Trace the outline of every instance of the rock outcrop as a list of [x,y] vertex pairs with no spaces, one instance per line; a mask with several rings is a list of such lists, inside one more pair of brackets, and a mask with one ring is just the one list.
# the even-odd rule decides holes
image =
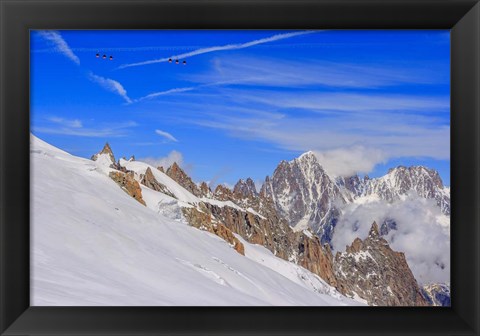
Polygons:
[[112,164],[114,164],[116,163],[114,155],[112,150],[110,146],[107,142],[99,153],[95,154],[91,157],[91,160],[96,161],[97,161],[102,154],[103,154],[107,155]]
[[210,188],[207,184],[206,182],[202,182],[200,186],[200,190],[201,194],[202,197],[211,198],[213,198],[213,194]]
[[258,196],[258,194],[254,183],[252,179],[250,178],[245,179],[247,180],[240,179],[236,184],[233,189],[233,193],[235,194],[237,199],[240,198],[252,198],[252,199]]
[[232,191],[227,187],[221,184],[219,184],[215,189],[214,194],[214,198],[218,200],[225,201],[233,201],[236,199],[235,198]]
[[119,185],[125,192],[136,200],[143,205],[146,206],[146,204],[142,197],[141,188],[139,184],[134,178],[133,172],[126,172],[126,173],[119,171],[113,171],[109,173],[109,177]]
[[167,169],[166,174],[184,188],[196,196],[199,197],[201,196],[201,193],[198,187],[192,180],[179,166],[175,161],[171,166]]
[[369,305],[388,306],[427,306],[428,304],[406,261],[404,253],[393,251],[389,246],[387,241],[380,237],[378,225],[374,222],[367,238],[363,241],[358,238],[342,253],[337,252],[334,263],[334,271],[337,282],[337,288],[341,293],[354,297],[355,295],[367,301]]
[[[270,212],[270,216],[265,217],[234,207],[216,205],[205,202],[201,204],[201,214],[196,214],[195,208],[188,208],[184,209],[184,213],[194,213],[195,217],[190,214],[185,216],[191,225],[202,229],[206,229],[210,231],[208,224],[211,218],[215,218],[215,222],[223,225],[231,231],[239,235],[248,242],[266,247],[275,255],[280,258],[297,263],[305,268],[318,275],[332,286],[336,286],[336,281],[334,277],[332,261],[333,257],[331,252],[329,246],[322,246],[319,238],[311,234],[307,235],[302,232],[295,232],[291,230],[286,221],[279,217],[274,211]],[[195,223],[191,224],[193,218]]]
[[208,212],[200,211],[195,208],[183,208],[182,210],[185,217],[190,225],[197,228],[213,233],[221,238],[231,245],[237,252],[243,255],[245,254],[244,249],[244,245],[234,236],[233,232],[229,229],[223,224],[213,219],[213,217]]
[[151,189],[165,194],[174,198],[175,198],[175,195],[171,193],[165,185],[157,181],[153,174],[151,169],[149,168],[148,167],[145,173],[141,178],[141,184],[142,184]]

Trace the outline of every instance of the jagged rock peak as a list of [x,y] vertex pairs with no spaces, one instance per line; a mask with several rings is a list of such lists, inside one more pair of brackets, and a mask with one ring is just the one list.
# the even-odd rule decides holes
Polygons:
[[307,151],[299,156],[298,159],[303,159],[314,160],[318,161],[316,156],[314,152],[312,151]]
[[234,187],[233,192],[237,195],[242,198],[256,197],[258,195],[254,181],[250,178],[245,179],[247,180],[240,179],[236,184]]
[[107,141],[103,148],[100,152],[96,154],[91,157],[92,160],[95,161],[98,159],[99,155],[103,154],[107,154],[109,157],[112,163],[112,164],[116,162],[115,159],[113,152],[108,142]]
[[200,191],[203,197],[211,198],[213,195],[213,194],[210,188],[206,182],[202,182],[200,185]]
[[443,188],[443,182],[437,170],[428,168],[420,165],[418,166],[412,166],[408,167],[400,165],[394,168],[388,169],[388,175],[394,174],[396,175],[405,176],[411,178],[426,177],[431,179],[436,187]]
[[201,193],[198,187],[192,180],[180,167],[175,161],[167,170],[166,173],[168,176],[174,180],[184,188],[196,196],[201,196]]
[[339,291],[346,295],[351,296],[357,295],[367,301],[370,305],[393,306],[425,306],[429,305],[422,292],[407,263],[404,253],[393,251],[386,240],[380,237],[378,233],[378,226],[374,221],[369,235],[365,240],[355,239],[351,246],[347,246],[345,253],[337,252],[334,264],[334,271],[337,281]]
[[313,152],[308,152],[290,162],[283,161],[279,164],[271,177],[266,179],[261,189],[260,194],[263,198],[272,200],[279,215],[287,221],[291,227],[296,227],[299,223],[304,227],[308,227],[321,238],[322,244],[330,241],[333,233],[333,229],[339,215],[338,205],[347,203],[339,188],[321,166]]
[[214,194],[215,198],[219,200],[224,201],[232,200],[234,199],[232,190],[231,190],[227,187],[225,185],[219,184],[215,189]]
[[135,161],[135,157],[133,154],[128,161],[132,162]]
[[151,189],[165,194],[174,198],[176,198],[174,194],[163,184],[158,181],[155,177],[149,166],[146,170],[145,174],[141,176],[141,184],[142,184]]
[[165,173],[163,166],[158,166],[157,169],[158,170],[162,172],[163,173]]
[[377,224],[376,221],[374,221],[369,232],[369,237],[374,238],[376,238],[380,236],[379,233],[379,229]]

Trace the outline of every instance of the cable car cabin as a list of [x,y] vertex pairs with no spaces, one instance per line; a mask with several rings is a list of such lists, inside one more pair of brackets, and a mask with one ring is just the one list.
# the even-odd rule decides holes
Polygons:
[[106,55],[104,55],[103,54],[102,59],[106,59]]
[[113,56],[110,56],[109,59],[111,62],[113,60]]
[[172,63],[172,59],[171,58],[167,61],[170,63]]
[[175,63],[178,64],[179,64],[179,60],[176,60]]
[[188,64],[187,63],[185,60],[181,63],[184,65]]
[[98,52],[96,55],[96,58],[99,58],[100,56]]

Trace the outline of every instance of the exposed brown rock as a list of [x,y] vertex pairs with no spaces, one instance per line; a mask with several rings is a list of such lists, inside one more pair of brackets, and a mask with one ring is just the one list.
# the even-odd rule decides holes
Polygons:
[[198,197],[202,195],[198,187],[192,180],[179,166],[175,161],[171,166],[167,169],[166,174],[184,188],[190,192],[194,195]]
[[146,207],[146,204],[142,197],[141,188],[139,184],[134,178],[133,172],[128,172],[126,173],[118,171],[113,171],[109,173],[109,177],[117,183],[124,191],[135,199],[140,203]]
[[[244,255],[244,246],[234,235],[231,230],[221,223],[219,223],[216,221],[212,221],[212,216],[207,212],[200,211],[195,208],[183,208],[182,210],[184,215],[187,219],[190,225],[203,230],[213,233],[221,238],[231,245],[238,253]],[[203,210],[207,209],[206,208],[202,206]]]
[[215,188],[214,195],[215,199],[223,201],[233,201],[236,199],[235,198],[232,191],[227,187],[221,184],[220,184]]
[[347,247],[346,252],[342,253],[338,252],[335,257],[334,271],[337,282],[337,289],[342,293],[351,296],[355,293],[360,297],[366,300],[370,305],[391,306],[424,306],[428,305],[406,261],[404,253],[393,251],[389,246],[387,241],[380,237],[377,225],[374,221],[368,236],[365,240],[355,239],[351,246]]
[[258,194],[254,183],[252,179],[250,178],[245,179],[247,180],[240,179],[236,184],[233,189],[233,192],[236,196],[236,198],[253,198],[257,196]]
[[293,232],[285,221],[279,217],[274,210],[266,205],[261,205],[265,212],[270,214],[270,216],[262,217],[249,212],[226,206],[222,207],[204,202],[202,209],[204,215],[200,216],[204,221],[206,213],[233,232],[238,234],[247,241],[254,244],[262,245],[274,253],[277,257],[294,262],[318,275],[332,286],[336,285],[332,265],[333,257],[329,247],[322,247],[318,238],[314,236],[310,237],[301,232]]
[[156,191],[161,192],[167,195],[175,198],[175,195],[172,193],[170,191],[165,185],[157,181],[153,174],[151,169],[148,167],[145,173],[141,178],[141,184],[142,184],[151,189]]
[[202,182],[200,186],[200,188],[201,196],[209,198],[213,198],[213,194],[210,188],[206,183],[207,182]]
[[113,152],[110,146],[107,141],[102,150],[98,153],[92,156],[91,159],[91,160],[95,161],[97,160],[99,155],[104,154],[108,154],[113,164],[114,163],[116,162],[115,159]]
[[157,169],[163,173],[165,173],[164,168],[162,166],[158,166]]

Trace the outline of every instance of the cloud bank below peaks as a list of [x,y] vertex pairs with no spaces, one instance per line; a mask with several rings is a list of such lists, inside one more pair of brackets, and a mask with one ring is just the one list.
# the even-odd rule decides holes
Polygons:
[[342,215],[337,224],[332,241],[333,249],[337,251],[344,251],[346,246],[351,244],[355,238],[365,239],[373,222],[376,221],[380,226],[387,219],[395,220],[396,229],[392,229],[384,238],[388,241],[392,249],[396,251],[404,252],[408,263],[415,277],[420,284],[435,283],[450,283],[450,221],[448,217],[442,214],[439,208],[433,201],[418,197],[415,193],[410,193],[406,200],[389,204],[381,200],[368,201],[362,204],[356,203],[347,205],[342,211]]

